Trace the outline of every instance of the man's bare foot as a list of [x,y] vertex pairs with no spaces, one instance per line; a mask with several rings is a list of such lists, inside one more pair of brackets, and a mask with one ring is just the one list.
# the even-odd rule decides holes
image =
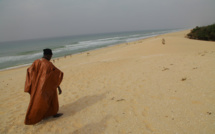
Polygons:
[[53,118],[57,118],[63,115],[63,113],[57,113],[57,114],[53,116]]

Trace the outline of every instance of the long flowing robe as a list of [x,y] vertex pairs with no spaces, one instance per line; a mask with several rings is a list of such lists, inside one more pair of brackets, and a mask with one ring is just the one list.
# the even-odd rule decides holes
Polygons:
[[63,72],[62,72],[57,68],[49,61],[43,58],[42,58],[35,61],[34,62],[27,70],[27,74],[26,78],[25,87],[24,91],[29,93],[30,95],[30,101],[26,115],[25,120],[25,124],[28,125],[36,124],[37,123],[43,119],[50,116],[57,114],[59,107],[57,92],[57,88],[60,84],[63,78]]

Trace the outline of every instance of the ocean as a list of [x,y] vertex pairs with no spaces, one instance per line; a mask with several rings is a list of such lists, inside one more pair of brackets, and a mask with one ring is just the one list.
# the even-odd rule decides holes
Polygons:
[[169,30],[153,30],[141,31],[125,32],[113,33],[97,34],[87,35],[71,36],[51,38],[41,39],[30,40],[18,41],[4,42],[0,42],[0,70],[3,70],[17,67],[27,65],[25,64],[30,64],[35,60],[42,57],[43,53],[43,49],[48,48],[52,49],[53,53],[53,58],[62,57],[66,55],[75,54],[104,47],[133,41],[147,38],[170,32],[178,31],[180,31],[176,29],[173,29]]

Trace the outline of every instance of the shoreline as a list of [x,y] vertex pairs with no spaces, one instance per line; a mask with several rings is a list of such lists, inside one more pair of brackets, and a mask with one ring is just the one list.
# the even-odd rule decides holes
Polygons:
[[[53,60],[61,59],[65,57],[73,55],[72,56],[78,55],[84,53],[92,52],[97,50],[106,48],[115,46],[124,44],[131,43],[147,39],[155,37],[162,35],[169,34],[169,33],[173,33],[177,32],[184,31],[184,29],[182,30],[175,30],[168,33],[156,35],[152,35],[144,37],[141,39],[139,39],[137,40],[124,43],[110,45],[108,46],[97,48],[90,50],[85,51],[72,54],[68,54],[63,56],[52,58],[51,60],[53,63]],[[21,64],[19,65],[9,67],[1,69],[0,68],[0,72],[5,71],[16,69],[26,67],[32,64],[33,62],[32,60],[32,63]],[[190,29],[185,29],[188,30]]]

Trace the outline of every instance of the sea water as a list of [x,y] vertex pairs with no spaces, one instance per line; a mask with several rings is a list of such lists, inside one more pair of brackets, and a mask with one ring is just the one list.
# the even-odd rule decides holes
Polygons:
[[26,64],[30,64],[35,60],[42,57],[43,53],[43,49],[48,48],[52,49],[53,53],[53,58],[60,57],[67,55],[74,54],[104,47],[117,44],[129,42],[155,36],[158,35],[175,31],[178,31],[175,29],[173,30],[154,30],[140,31],[128,32],[110,33],[100,34],[84,35],[74,36],[60,37],[43,39],[27,40],[22,41],[4,42],[0,42],[0,70],[8,69],[8,68],[26,65]]

